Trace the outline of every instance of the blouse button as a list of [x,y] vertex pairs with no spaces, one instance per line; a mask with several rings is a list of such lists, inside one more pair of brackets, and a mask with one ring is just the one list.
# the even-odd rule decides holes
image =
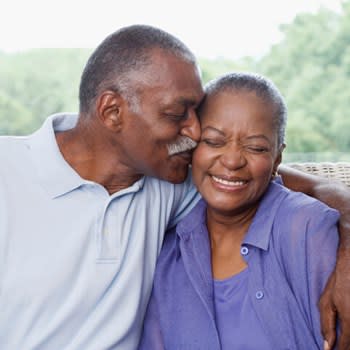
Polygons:
[[242,246],[240,252],[241,250],[241,254],[244,256],[248,255],[249,251],[248,247],[244,246]]
[[255,295],[256,299],[261,300],[264,296],[264,295],[263,291],[257,291]]

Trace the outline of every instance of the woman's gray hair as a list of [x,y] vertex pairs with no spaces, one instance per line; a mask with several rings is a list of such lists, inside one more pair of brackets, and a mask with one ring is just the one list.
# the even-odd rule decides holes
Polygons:
[[205,91],[207,95],[215,95],[221,92],[226,91],[239,92],[243,91],[248,92],[253,92],[265,102],[272,105],[274,109],[273,121],[278,134],[278,146],[281,146],[285,140],[285,133],[287,118],[287,108],[283,96],[272,81],[265,77],[254,73],[238,72],[226,74],[215,79],[206,84]]

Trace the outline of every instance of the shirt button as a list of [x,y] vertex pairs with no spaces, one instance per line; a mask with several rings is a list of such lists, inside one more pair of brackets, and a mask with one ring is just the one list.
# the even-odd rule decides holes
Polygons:
[[249,251],[249,250],[246,246],[242,246],[240,252],[241,250],[241,254],[244,256],[248,255]]
[[264,295],[263,291],[257,291],[255,295],[256,299],[260,300],[261,299],[265,296]]

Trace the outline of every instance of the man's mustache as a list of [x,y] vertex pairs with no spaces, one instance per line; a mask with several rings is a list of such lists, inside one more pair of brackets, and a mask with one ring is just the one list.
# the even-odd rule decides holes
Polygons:
[[170,156],[179,153],[191,150],[197,146],[197,142],[186,136],[180,136],[177,140],[177,141],[173,143],[168,145],[168,153]]

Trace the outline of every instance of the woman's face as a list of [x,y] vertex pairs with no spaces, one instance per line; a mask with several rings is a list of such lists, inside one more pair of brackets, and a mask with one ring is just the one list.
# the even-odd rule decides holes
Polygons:
[[192,165],[195,184],[210,208],[221,214],[228,215],[243,213],[247,210],[251,211],[257,207],[260,198],[266,189],[274,172],[277,168],[281,160],[281,153],[282,149],[278,149],[278,143],[277,131],[273,124],[273,108],[253,92],[233,92],[228,91],[212,96],[208,96],[200,112],[200,117],[202,134],[200,143],[194,153]]

